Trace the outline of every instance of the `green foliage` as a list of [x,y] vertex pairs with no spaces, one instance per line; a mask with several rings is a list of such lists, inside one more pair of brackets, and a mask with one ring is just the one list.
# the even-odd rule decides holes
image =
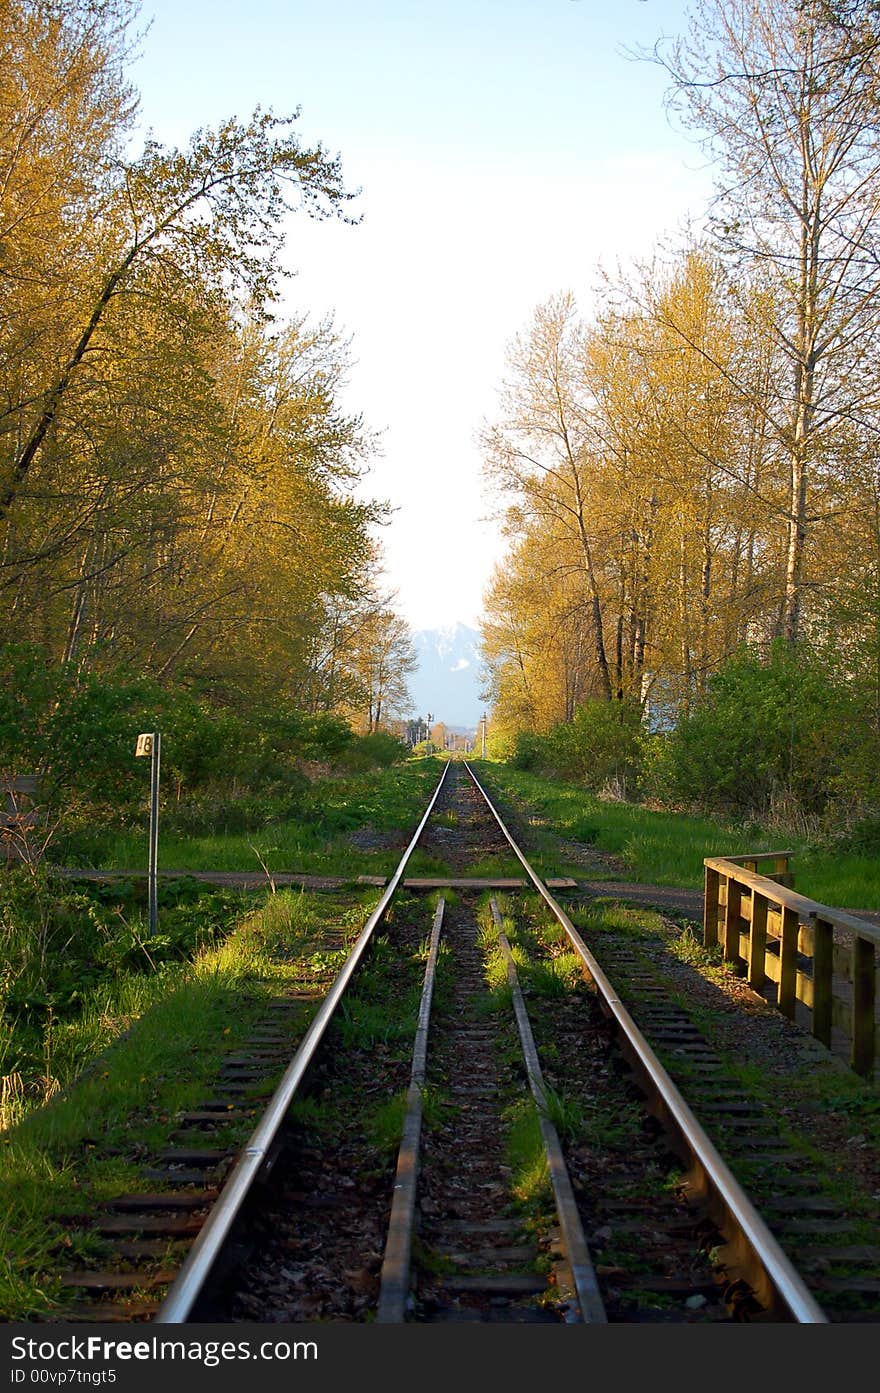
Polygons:
[[[120,673],[92,677],[61,666],[49,667],[38,645],[0,645],[0,768],[17,773],[40,771],[40,802],[53,818],[60,817],[63,847],[68,858],[87,854],[97,825],[111,821],[122,826],[145,826],[149,785],[149,761],[134,758],[135,739],[140,731],[162,731],[161,812],[163,830],[191,836],[203,832],[241,833],[308,813],[310,806],[324,826],[360,825],[362,817],[341,813],[338,799],[310,796],[310,776],[331,764],[351,777],[405,761],[407,747],[385,731],[357,737],[344,719],[331,713],[306,714],[280,698],[231,709],[210,692],[198,695],[178,685],[166,685]],[[379,822],[388,821],[376,807]]]
[[711,678],[706,696],[678,724],[653,769],[671,796],[703,807],[728,809],[737,812],[766,811],[773,798],[790,797],[805,811],[820,813],[838,780],[841,762],[859,739],[850,694],[825,663],[803,646],[795,647],[778,640],[765,663],[752,651],[744,648]]
[[352,737],[348,743],[342,763],[348,771],[357,772],[377,767],[386,768],[409,757],[408,747],[397,737],[381,729],[362,736]]
[[90,998],[105,984],[133,973],[161,973],[163,965],[186,961],[222,938],[233,915],[241,909],[241,893],[186,880],[160,887],[160,933],[150,938],[146,926],[144,886],[132,882],[110,885],[51,881],[40,868],[12,867],[0,877],[0,960],[5,964],[0,978],[0,1025],[10,1045],[3,1071],[32,1071],[42,1065],[60,1028],[79,1020]]
[[643,761],[643,734],[640,708],[635,702],[591,700],[579,707],[572,721],[558,724],[545,737],[532,732],[521,732],[517,735],[512,764],[519,769],[540,769],[578,782],[591,789],[599,790],[612,783],[621,789],[635,788],[640,779]]
[[21,772],[35,768],[42,757],[53,704],[56,699],[59,675],[48,668],[41,650],[33,644],[5,644],[0,647],[0,767]]

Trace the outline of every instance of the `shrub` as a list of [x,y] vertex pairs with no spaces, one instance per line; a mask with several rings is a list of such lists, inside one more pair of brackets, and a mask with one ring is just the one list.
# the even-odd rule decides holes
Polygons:
[[547,737],[528,731],[521,731],[516,734],[510,762],[517,769],[527,771],[533,770],[541,766],[546,762],[547,754]]
[[793,801],[806,813],[820,813],[836,786],[842,761],[857,735],[851,699],[844,684],[806,649],[777,641],[765,663],[754,651],[742,650],[710,679],[705,697],[678,724],[668,741],[662,763],[670,795],[708,808],[721,807],[740,813],[767,809],[773,800]]
[[543,769],[560,777],[576,781],[593,791],[609,786],[634,791],[642,779],[644,734],[638,703],[627,701],[590,700],[578,709],[572,721],[557,725],[545,736],[520,731],[516,739],[513,763],[519,769]]

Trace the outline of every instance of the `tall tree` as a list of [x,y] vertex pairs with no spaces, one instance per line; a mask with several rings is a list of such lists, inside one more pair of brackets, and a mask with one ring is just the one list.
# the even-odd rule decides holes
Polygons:
[[356,722],[368,733],[383,729],[391,718],[405,716],[411,704],[406,678],[415,669],[418,661],[410,630],[404,619],[381,603],[368,610],[354,637],[349,661],[350,669],[360,688],[360,699],[354,712]]
[[119,163],[109,172],[101,253],[89,267],[88,283],[70,315],[59,362],[49,364],[42,388],[16,412],[16,435],[0,489],[0,524],[6,518],[65,402],[81,377],[84,360],[101,346],[100,337],[113,303],[151,268],[163,279],[208,285],[218,293],[229,281],[243,289],[257,306],[271,298],[282,234],[282,215],[295,201],[321,216],[340,210],[345,198],[338,158],[328,158],[320,146],[304,149],[292,129],[293,118],[282,119],[257,111],[246,125],[230,119],[215,132],[197,132],[187,152],[167,151],[153,142],[133,165]]
[[674,81],[679,107],[705,138],[721,172],[713,226],[724,253],[736,262],[748,283],[760,277],[772,290],[762,303],[773,312],[773,331],[783,357],[783,373],[774,379],[766,414],[776,436],[784,445],[788,471],[786,560],[778,629],[791,641],[801,629],[807,547],[816,521],[812,509],[813,488],[831,439],[842,423],[862,419],[873,402],[875,382],[861,371],[877,349],[880,262],[873,251],[880,226],[880,149],[876,135],[877,83],[872,51],[851,43],[842,27],[827,22],[827,7],[818,0],[705,0],[696,9],[689,37],[673,45],[664,62]]
[[583,333],[573,296],[563,293],[537,309],[528,336],[516,338],[510,351],[508,376],[502,396],[503,422],[485,431],[484,438],[488,472],[508,495],[515,497],[520,516],[558,527],[572,539],[589,595],[595,657],[601,693],[611,699],[612,689],[596,534],[599,516],[589,505],[593,437],[589,409],[582,390]]

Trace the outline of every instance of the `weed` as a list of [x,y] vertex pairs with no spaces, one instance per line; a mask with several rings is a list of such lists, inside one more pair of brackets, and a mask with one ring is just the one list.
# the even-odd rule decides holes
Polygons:
[[582,1136],[584,1129],[584,1110],[575,1100],[565,1097],[549,1087],[545,1087],[545,1115],[555,1128],[562,1143],[573,1143]]
[[531,1211],[542,1209],[552,1200],[549,1173],[538,1111],[532,1099],[524,1097],[516,1100],[505,1110],[504,1117],[506,1128],[506,1160],[511,1169],[511,1190],[520,1205]]
[[393,1156],[397,1153],[400,1143],[405,1115],[407,1110],[408,1094],[406,1090],[396,1094],[375,1108],[366,1123],[366,1130],[371,1143],[382,1156]]

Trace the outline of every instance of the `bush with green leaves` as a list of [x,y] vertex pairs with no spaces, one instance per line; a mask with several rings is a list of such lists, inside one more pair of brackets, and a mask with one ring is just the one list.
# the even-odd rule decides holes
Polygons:
[[348,774],[387,766],[406,756],[406,746],[385,731],[358,738],[343,719],[331,713],[304,713],[279,696],[266,706],[232,707],[210,692],[200,693],[128,674],[82,675],[72,668],[50,668],[36,645],[0,645],[0,772],[40,774],[40,801],[54,819],[60,815],[66,854],[76,855],[78,844],[97,820],[125,827],[144,824],[149,796],[149,760],[134,758],[136,736],[142,732],[162,732],[161,806],[163,827],[189,833],[238,833],[299,815],[309,786],[308,765],[330,763]]
[[358,772],[377,767],[386,768],[407,758],[410,752],[407,746],[397,737],[388,732],[379,730],[371,733],[353,738],[343,756],[341,763],[348,771]]
[[512,763],[519,769],[544,770],[559,777],[574,781],[592,790],[600,790],[610,783],[634,793],[641,782],[644,736],[640,709],[637,703],[627,700],[614,701],[590,700],[578,708],[572,721],[558,724],[545,736],[523,731],[517,737]]
[[653,774],[657,795],[712,809],[724,809],[740,814],[765,812],[773,800],[792,800],[803,812],[821,814],[832,794],[840,791],[842,770],[859,736],[853,697],[845,681],[829,665],[806,648],[777,641],[765,661],[753,650],[743,649],[709,680],[706,695],[682,718],[654,761]]
[[89,991],[102,981],[123,971],[154,971],[164,963],[188,959],[224,934],[242,901],[240,892],[185,879],[160,886],[160,933],[150,938],[146,921],[143,885],[133,881],[111,884],[74,883],[54,881],[39,867],[12,867],[0,877],[0,960],[6,965],[0,975],[0,1026],[15,1030],[20,1049],[38,1048],[48,1021],[75,1020]]

